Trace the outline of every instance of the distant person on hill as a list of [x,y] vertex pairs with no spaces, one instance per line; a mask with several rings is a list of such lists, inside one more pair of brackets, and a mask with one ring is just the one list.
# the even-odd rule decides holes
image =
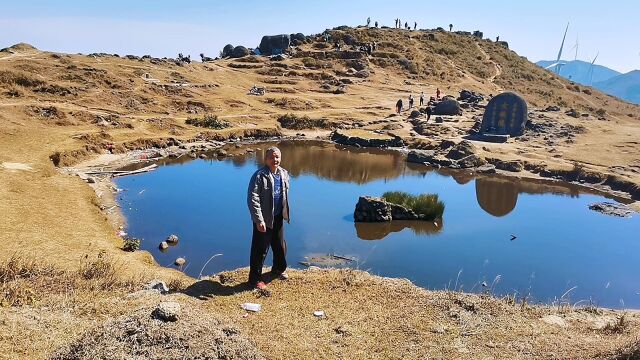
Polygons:
[[378,21],[375,21],[375,27],[378,28],[379,26]]
[[369,16],[367,19],[367,21],[366,26],[369,27],[370,25],[371,20]]
[[501,37],[497,36],[496,38],[496,42],[499,42],[499,38]]
[[396,111],[399,115],[403,109],[403,103],[401,99],[399,99],[396,104]]
[[437,88],[436,93],[436,99],[440,99],[441,92],[439,88]]
[[408,24],[406,21],[404,25],[405,27],[405,29],[409,29]]
[[289,173],[280,166],[281,152],[277,147],[271,147],[266,150],[265,157],[265,165],[256,171],[251,178],[248,190],[247,201],[253,225],[253,232],[250,257],[249,285],[254,288],[261,289],[266,289],[266,285],[262,278],[262,270],[269,247],[271,247],[273,254],[273,265],[271,269],[271,274],[284,280],[288,279],[286,256],[287,245],[284,236],[283,220],[289,221],[289,206],[288,202],[289,180]]
[[453,25],[454,24],[449,24],[450,33],[452,31]]
[[417,22],[414,22],[414,30],[418,29],[417,28]]
[[419,100],[420,102],[420,106],[423,106],[424,102],[424,92],[421,92]]
[[426,111],[427,117],[427,121],[429,120],[432,114],[432,108],[429,106],[427,106]]
[[409,109],[411,109],[413,107],[414,99],[411,93],[409,96]]

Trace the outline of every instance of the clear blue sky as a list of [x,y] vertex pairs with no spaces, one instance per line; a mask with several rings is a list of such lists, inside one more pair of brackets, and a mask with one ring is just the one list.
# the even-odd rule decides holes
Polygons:
[[416,21],[421,28],[447,27],[449,23],[454,23],[454,30],[482,30],[487,38],[498,36],[509,42],[512,49],[534,61],[556,58],[566,23],[570,22],[563,59],[574,59],[575,51],[569,51],[579,37],[579,59],[590,61],[599,50],[598,63],[622,72],[640,68],[640,0],[580,1],[544,0],[533,1],[459,0],[454,2],[422,0],[389,1],[339,0],[312,1],[274,0],[269,1],[247,0],[226,1],[206,0],[138,0],[81,1],[62,0],[18,1],[2,0],[0,15],[0,48],[19,42],[27,42],[43,50],[73,53],[101,52],[175,57],[179,51],[197,57],[200,52],[215,57],[226,43],[256,47],[262,35],[301,32],[306,34],[319,33],[334,26],[363,24],[368,16],[384,25],[392,26],[395,18],[411,22]]

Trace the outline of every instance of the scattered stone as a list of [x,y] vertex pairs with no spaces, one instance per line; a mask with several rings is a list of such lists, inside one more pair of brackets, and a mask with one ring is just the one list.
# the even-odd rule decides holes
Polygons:
[[478,173],[485,174],[491,174],[496,173],[496,168],[494,165],[490,164],[486,164],[476,168],[476,172]]
[[176,302],[161,302],[154,310],[152,313],[152,316],[157,319],[167,322],[167,321],[172,322],[177,321],[180,315],[181,309],[180,304]]
[[199,158],[202,159],[206,159],[207,157],[207,155],[203,153],[199,155]]
[[550,112],[557,112],[561,110],[562,109],[558,106],[548,106],[545,110],[545,111]]
[[169,289],[165,282],[158,279],[154,279],[144,285],[144,290],[156,290],[160,292],[162,294],[168,293]]
[[219,158],[225,157],[227,156],[227,152],[225,150],[221,149],[220,149],[216,152],[216,156]]
[[160,250],[164,250],[168,249],[169,245],[168,244],[166,241],[162,241],[159,245],[159,248]]
[[607,202],[602,202],[598,203],[594,203],[589,205],[589,209],[606,215],[622,217],[631,217],[632,213],[635,211],[626,205],[617,203]]
[[184,258],[180,257],[178,258],[174,261],[174,264],[177,266],[183,266],[186,262],[186,260]]
[[420,111],[418,110],[413,110],[410,115],[409,117],[413,119],[420,117],[422,115]]
[[441,334],[445,334],[447,331],[446,327],[442,325],[435,325],[431,330],[432,333]]
[[407,158],[407,162],[416,163],[431,163],[435,155],[435,151],[431,150],[413,150],[408,153]]
[[478,167],[482,165],[486,164],[486,160],[474,154],[472,154],[468,156],[457,161],[457,164],[462,168],[469,168]]
[[541,320],[546,323],[551,325],[555,325],[561,327],[566,328],[568,325],[565,320],[561,317],[557,315],[549,315],[542,317]]
[[248,49],[246,47],[242,46],[238,46],[234,48],[231,55],[232,58],[239,58],[244,57],[250,55],[250,53]]
[[449,152],[447,153],[446,157],[450,159],[459,160],[477,152],[476,148],[470,141],[464,140],[459,143],[453,146]]
[[581,116],[580,112],[579,112],[573,108],[569,110],[564,114],[571,117],[578,118]]
[[520,160],[503,160],[492,158],[485,159],[491,164],[493,164],[497,169],[506,171],[515,172],[520,172],[524,170],[524,163]]

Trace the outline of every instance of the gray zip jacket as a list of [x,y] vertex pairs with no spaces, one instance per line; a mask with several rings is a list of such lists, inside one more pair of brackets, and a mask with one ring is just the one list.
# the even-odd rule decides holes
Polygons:
[[[256,171],[251,178],[249,185],[247,199],[248,206],[252,221],[256,224],[265,223],[268,228],[273,228],[274,217],[274,178],[268,166],[264,166]],[[283,206],[282,215],[284,220],[290,223],[290,216],[288,200],[288,193],[290,184],[290,180],[288,172],[280,166],[278,172],[280,173],[282,182],[282,200]]]

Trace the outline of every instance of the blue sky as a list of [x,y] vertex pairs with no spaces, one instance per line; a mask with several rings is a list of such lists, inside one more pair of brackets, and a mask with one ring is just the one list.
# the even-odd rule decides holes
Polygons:
[[19,42],[26,42],[44,50],[72,53],[102,52],[175,57],[179,51],[196,57],[201,52],[214,57],[226,43],[256,47],[262,35],[299,32],[307,34],[318,33],[335,26],[363,24],[368,16],[384,25],[392,26],[395,18],[410,22],[417,21],[420,28],[446,27],[452,22],[457,30],[482,30],[487,38],[498,36],[510,43],[511,48],[533,61],[556,58],[566,23],[570,22],[563,59],[573,59],[576,52],[570,49],[579,37],[578,59],[589,61],[599,52],[598,63],[622,72],[640,68],[640,39],[638,35],[640,11],[640,1],[630,0],[595,1],[591,0],[574,1],[544,0],[533,1],[461,0],[451,2],[422,0],[386,1],[340,0],[312,1],[270,0],[217,1],[211,0],[73,1],[68,0],[12,1],[2,0],[0,15],[0,48]]

